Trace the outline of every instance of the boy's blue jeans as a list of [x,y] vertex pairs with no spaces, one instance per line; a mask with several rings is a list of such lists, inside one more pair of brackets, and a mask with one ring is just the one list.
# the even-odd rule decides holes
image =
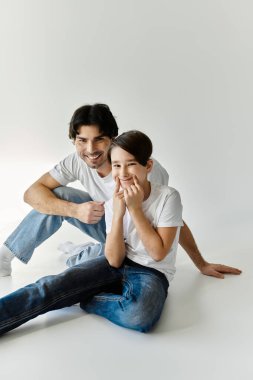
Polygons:
[[126,259],[122,267],[118,269],[111,267],[104,256],[96,258],[72,267],[57,275],[47,276],[0,299],[0,334],[3,334],[40,315],[52,310],[63,308],[80,302],[80,307],[89,313],[93,313],[104,317],[117,325],[142,332],[147,332],[153,327],[160,317],[167,294],[168,282],[165,276],[156,270],[142,266]]
[[[15,328],[29,320],[49,311],[69,306],[79,302],[81,307],[87,312],[103,316],[114,323],[124,327],[144,332],[149,331],[160,317],[167,294],[168,282],[163,274],[155,270],[134,263],[126,259],[123,266],[118,269],[111,267],[103,255],[94,259],[82,262],[78,265],[73,266],[60,274],[45,277],[0,299],[0,335]],[[105,243],[105,223],[104,218],[97,224],[85,224],[74,218],[46,215],[33,210],[27,216],[4,243],[22,262],[27,263],[31,258],[35,248],[57,231],[64,219],[101,243]],[[58,187],[54,191],[57,197],[77,203],[82,203],[92,200],[87,193],[68,187]]]
[[[104,244],[106,235],[105,230],[105,221],[104,216],[98,224],[88,224],[80,222],[78,219],[52,215],[43,214],[36,211],[32,210],[23,220],[4,243],[11,251],[14,255],[24,263],[28,263],[31,258],[36,247],[37,247],[57,231],[61,226],[64,220],[68,222],[93,238]],[[75,188],[61,186],[54,190],[54,194],[59,198],[76,203],[82,203],[92,201],[89,194]]]

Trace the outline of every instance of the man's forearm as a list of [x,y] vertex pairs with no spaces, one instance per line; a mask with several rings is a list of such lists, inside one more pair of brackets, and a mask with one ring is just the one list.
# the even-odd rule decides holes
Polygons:
[[206,262],[202,256],[198,248],[194,238],[189,228],[185,222],[183,228],[182,226],[180,232],[179,243],[186,252],[195,265],[199,270],[206,264]]
[[75,217],[77,210],[76,211],[77,205],[74,203],[70,202],[60,199],[56,197],[52,190],[41,184],[37,184],[29,188],[24,195],[24,201],[37,211],[44,214],[51,215],[67,216],[71,217]]

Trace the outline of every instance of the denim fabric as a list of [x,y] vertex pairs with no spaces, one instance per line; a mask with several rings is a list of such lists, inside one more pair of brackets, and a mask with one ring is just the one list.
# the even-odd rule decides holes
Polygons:
[[80,302],[80,307],[87,312],[99,315],[122,327],[135,330],[141,332],[146,332],[150,331],[159,319],[161,315],[167,295],[169,284],[164,274],[154,269],[148,268],[135,263],[127,259],[123,267],[118,270],[122,273],[121,290],[120,294],[104,292],[94,296],[88,303],[84,301]]
[[79,250],[77,245],[75,249],[73,250],[78,251],[78,252],[74,254],[67,259],[66,264],[69,267],[80,264],[88,260],[92,260],[94,258],[104,255],[104,244],[100,243],[95,244],[91,242],[86,244],[85,245],[82,249],[81,246]]
[[[32,210],[24,219],[4,243],[11,251],[14,255],[24,263],[28,263],[31,258],[34,251],[38,246],[52,235],[60,228],[64,220],[71,224],[98,241],[104,244],[105,240],[105,223],[104,216],[98,224],[88,224],[80,222],[78,219],[60,216],[42,214],[34,210]],[[92,200],[88,194],[80,190],[69,187],[60,186],[54,190],[54,194],[59,198],[76,203],[84,203]]]
[[78,302],[85,311],[105,317],[117,325],[143,332],[149,331],[160,317],[167,294],[168,282],[163,274],[153,269],[144,267],[127,260],[121,268],[117,269],[110,266],[105,257],[101,256],[70,268],[58,275],[48,276],[42,278],[36,282],[18,290],[0,299],[0,334],[3,334],[17,327],[35,317],[48,311],[70,306]]

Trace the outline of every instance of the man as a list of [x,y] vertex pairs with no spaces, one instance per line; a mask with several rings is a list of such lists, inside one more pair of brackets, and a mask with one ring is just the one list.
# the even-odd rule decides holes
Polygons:
[[[70,122],[69,135],[76,148],[76,152],[63,160],[49,172],[44,174],[25,192],[24,200],[35,209],[30,212],[17,228],[8,238],[0,249],[0,276],[7,276],[11,274],[11,261],[15,257],[27,264],[35,249],[39,245],[59,229],[63,221],[67,221],[100,242],[105,243],[104,202],[112,197],[114,184],[111,174],[111,167],[107,154],[112,141],[118,134],[118,126],[108,106],[103,104],[81,106],[75,111]],[[224,279],[224,273],[240,274],[240,270],[220,264],[212,264],[205,261],[199,251],[191,232],[185,222],[180,233],[179,242],[197,267],[204,274]],[[167,184],[169,179],[166,171],[156,160],[148,180],[154,183]],[[79,180],[85,188],[86,192],[66,187],[67,183]]]

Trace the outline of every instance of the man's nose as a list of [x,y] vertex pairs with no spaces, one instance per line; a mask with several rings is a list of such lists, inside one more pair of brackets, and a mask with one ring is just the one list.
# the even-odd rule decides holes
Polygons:
[[87,152],[89,153],[93,153],[95,151],[95,147],[94,142],[90,141],[88,141],[87,144]]

